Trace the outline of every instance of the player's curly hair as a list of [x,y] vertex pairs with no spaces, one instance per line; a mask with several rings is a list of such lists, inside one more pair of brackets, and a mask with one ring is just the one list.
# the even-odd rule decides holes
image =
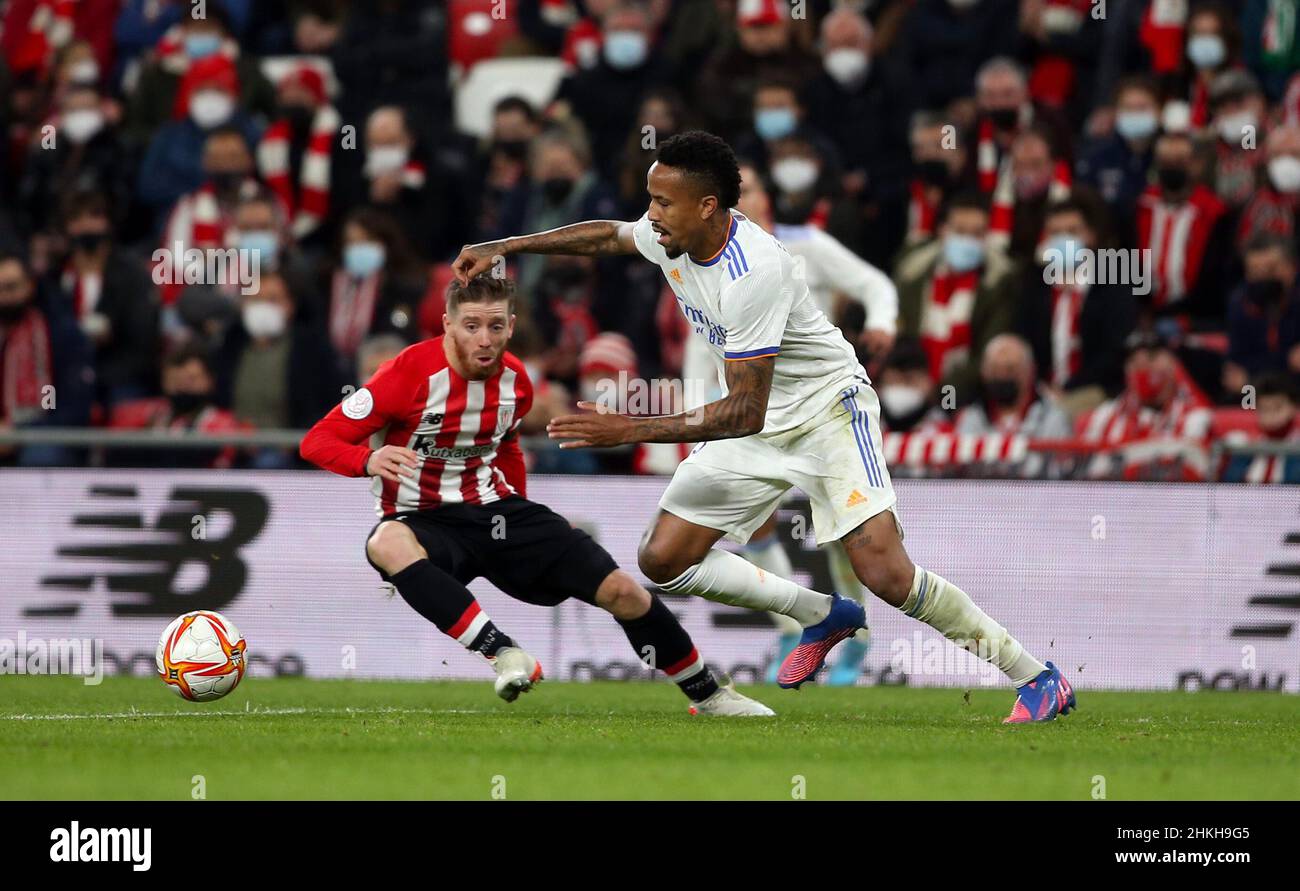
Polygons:
[[456,278],[452,278],[447,288],[445,297],[448,314],[454,315],[461,305],[468,303],[487,303],[505,300],[508,304],[508,312],[514,314],[516,306],[516,285],[510,278],[494,274],[494,270],[489,269],[473,278],[463,285]]
[[697,130],[688,130],[666,139],[658,146],[657,159],[662,165],[681,169],[698,182],[704,195],[715,195],[721,207],[727,209],[733,208],[739,203],[741,180],[737,159],[731,147],[722,139],[708,132]]

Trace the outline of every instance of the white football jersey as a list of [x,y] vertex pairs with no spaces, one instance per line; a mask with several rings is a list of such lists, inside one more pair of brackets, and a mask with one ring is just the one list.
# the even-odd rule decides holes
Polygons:
[[685,254],[670,260],[645,215],[634,225],[635,242],[640,253],[662,269],[695,336],[707,342],[721,388],[725,394],[725,362],[775,355],[775,367],[763,436],[789,431],[816,416],[854,383],[868,380],[849,343],[814,302],[804,281],[797,275],[794,260],[778,240],[734,209],[728,239],[716,255],[700,263]]

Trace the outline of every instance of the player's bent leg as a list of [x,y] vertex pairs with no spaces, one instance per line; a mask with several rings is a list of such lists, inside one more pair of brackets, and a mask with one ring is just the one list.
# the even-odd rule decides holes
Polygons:
[[1002,670],[1017,688],[1018,697],[1007,722],[1044,721],[1069,712],[1075,705],[1074,691],[1054,666],[1037,661],[1008,630],[985,613],[963,590],[935,573],[913,564],[906,555],[893,514],[887,511],[872,517],[841,540],[861,581],[885,601],[908,615],[934,627],[952,642]]
[[730,682],[721,686],[701,657],[688,634],[662,600],[648,592],[626,572],[616,569],[608,574],[599,586],[594,599],[596,605],[610,612],[620,624],[639,658],[652,669],[662,670],[692,702],[692,714],[743,715],[773,715],[767,707],[736,692]]
[[638,554],[641,571],[663,590],[674,594],[695,595],[718,602],[788,615],[805,627],[822,621],[830,611],[831,598],[763,570],[738,555],[711,547],[723,535],[721,531],[690,522],[662,509]]
[[840,647],[834,664],[829,671],[826,682],[830,686],[851,686],[857,683],[870,645],[869,608],[866,593],[841,542],[837,541],[830,544],[826,549],[834,591],[852,599],[863,606],[868,626],[860,629]]
[[[496,693],[507,701],[512,701],[542,678],[541,666],[494,625],[465,585],[448,572],[450,544],[439,543],[436,563],[412,528],[405,521],[389,520],[378,524],[367,540],[366,551],[369,560],[412,608],[470,651],[479,653],[489,660],[497,674]],[[431,546],[434,533],[428,532]]]

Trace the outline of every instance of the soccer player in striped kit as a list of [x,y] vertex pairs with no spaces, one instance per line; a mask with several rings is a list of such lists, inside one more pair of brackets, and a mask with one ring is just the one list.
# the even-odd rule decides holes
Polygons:
[[500,256],[516,253],[563,253],[593,256],[639,254],[661,268],[695,334],[707,341],[724,389],[721,398],[681,415],[633,418],[579,402],[585,413],[552,419],[547,430],[566,447],[601,447],[633,442],[698,442],[697,447],[678,467],[660,502],[660,511],[639,552],[640,569],[663,590],[788,615],[803,627],[801,641],[783,662],[777,678],[781,687],[796,688],[816,675],[832,648],[866,625],[863,607],[847,598],[815,592],[759,568],[737,555],[713,546],[725,535],[743,545],[765,522],[792,484],[809,495],[818,543],[842,541],[860,581],[882,599],[1001,669],[1018,691],[1008,723],[1051,720],[1076,706],[1072,687],[1055,666],[1038,661],[1009,631],[980,609],[960,587],[911,561],[904,549],[894,493],[881,448],[878,398],[849,344],[815,304],[790,254],[778,240],[737,211],[741,178],[735,154],[722,139],[701,131],[686,131],[663,141],[647,174],[648,210],[637,222],[597,220],[463,248],[452,269],[463,282],[492,267]]
[[416,611],[471,651],[481,653],[497,671],[496,692],[509,702],[543,678],[540,664],[492,622],[465,585],[480,575],[522,602],[553,606],[573,597],[611,612],[641,659],[669,676],[691,701],[692,714],[740,716],[773,714],[767,707],[718,682],[669,608],[622,570],[599,544],[547,507],[526,499],[524,465],[516,430],[531,406],[533,391],[522,362],[505,350],[515,321],[513,283],[487,274],[449,285],[443,335],[407,348],[312,428],[299,449],[306,460],[344,476],[371,476],[379,520],[365,544],[368,561]]

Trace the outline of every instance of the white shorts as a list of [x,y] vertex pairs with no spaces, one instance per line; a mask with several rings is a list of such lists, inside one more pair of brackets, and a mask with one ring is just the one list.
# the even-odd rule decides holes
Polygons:
[[895,495],[883,455],[879,400],[870,385],[858,384],[840,393],[840,399],[804,425],[783,433],[700,443],[678,467],[660,501],[660,508],[691,523],[722,531],[729,539],[743,544],[763,524],[793,485],[804,491],[810,499],[817,543],[821,546],[839,539],[870,518],[886,510],[892,511],[901,534]]

